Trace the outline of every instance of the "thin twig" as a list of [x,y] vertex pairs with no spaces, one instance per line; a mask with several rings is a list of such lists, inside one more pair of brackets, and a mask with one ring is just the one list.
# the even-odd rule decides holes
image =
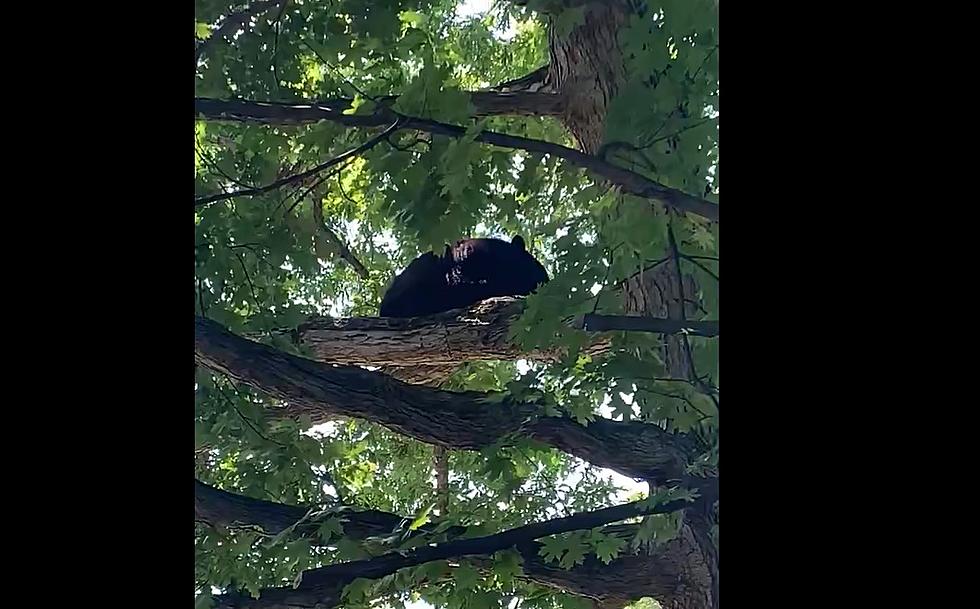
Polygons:
[[692,82],[695,78],[696,79],[708,60],[719,47],[720,46],[716,44],[711,48],[702,61],[698,68],[695,72],[691,77]]
[[709,275],[714,278],[715,281],[720,283],[719,275],[717,275],[705,266],[699,262],[687,256],[682,254],[681,258],[686,260],[692,264],[693,264]]
[[283,178],[261,187],[245,189],[229,193],[200,197],[195,199],[195,207],[200,207],[215,202],[243,196],[253,196],[263,194],[306,179],[340,163],[344,163],[370,149],[385,139],[387,135],[397,129],[399,125],[399,120],[397,120],[381,133],[371,138],[364,143],[306,171]]
[[275,25],[274,34],[274,42],[271,64],[277,95],[280,91],[279,77],[278,70],[278,46],[281,29],[281,20],[289,1],[290,0],[283,0],[278,13],[274,21]]
[[279,270],[264,258],[265,256],[256,251],[252,244],[236,244],[227,246],[228,248],[233,250],[240,248],[247,250],[255,257],[258,262],[262,262],[269,268],[274,271]]
[[[611,249],[608,255],[609,262],[610,262],[606,269],[606,272],[601,285],[606,285],[612,268],[612,257],[616,250],[624,244],[621,242]],[[595,314],[598,308],[602,292],[601,288],[595,295],[595,301],[593,306],[592,313]]]
[[212,44],[214,40],[219,39],[228,34],[232,34],[248,20],[280,4],[284,4],[287,0],[267,0],[258,2],[239,12],[230,14],[223,20],[221,25],[211,33],[208,38],[199,42],[195,49],[195,61],[199,60],[207,48]]
[[[222,397],[236,413],[256,435],[267,442],[274,444],[282,448],[288,448],[288,444],[270,438],[262,433],[249,418],[244,415],[235,403],[218,384],[213,385],[218,390]],[[334,490],[337,495],[337,499],[343,502],[343,492],[338,484],[334,480],[324,464],[322,473],[317,472],[310,462],[301,455],[295,457],[304,464],[316,475],[323,481],[329,484]],[[226,380],[233,385],[235,384],[225,376]]]
[[414,153],[419,152],[411,148],[417,144],[424,144],[427,148],[431,148],[431,142],[427,140],[417,136],[413,141],[406,145],[396,144],[389,135],[388,142],[393,148],[402,152],[409,152]]
[[[298,205],[302,200],[320,184],[324,181],[324,177],[316,180],[298,196],[299,188],[295,189],[287,195],[281,199],[270,214],[270,221],[289,199],[295,197],[295,200],[284,213],[284,217],[288,216]],[[326,179],[341,171],[339,167],[326,175]]]
[[250,289],[251,294],[254,301],[257,307],[261,306],[257,297],[255,291],[254,285],[248,272],[243,257],[237,252],[233,252],[238,260],[241,266]]
[[360,278],[368,280],[369,272],[337,234],[328,227],[325,222],[322,211],[322,204],[315,200],[312,205],[315,223],[318,234],[326,238],[331,241],[338,255],[350,265]]
[[340,172],[337,172],[336,176],[339,190],[344,199],[345,199],[355,206],[359,204],[354,200],[347,194],[346,190],[343,185],[342,176],[341,178]]
[[[299,195],[291,206],[285,212],[284,216],[288,216],[311,192],[326,180],[340,173],[341,168],[338,168],[333,171],[320,177],[309,186],[304,192]],[[313,201],[314,205],[318,203],[318,201]]]
[[[689,379],[665,377],[636,377],[645,380],[657,382],[673,382],[687,384],[697,389],[699,388],[697,383]],[[710,385],[711,393],[716,394],[720,393],[719,388],[713,385]]]
[[686,403],[691,408],[703,416],[701,418],[710,418],[711,415],[707,414],[699,408],[687,397],[682,395],[661,392],[651,389],[637,387],[637,390],[643,392],[661,396],[680,400]]
[[319,59],[329,68],[334,71],[336,76],[356,93],[376,103],[378,99],[368,94],[362,90],[350,80],[344,76],[341,69],[326,59],[311,45],[305,40],[301,38],[299,42],[304,45]]
[[215,387],[229,405],[254,433],[262,439],[268,442],[285,448],[286,444],[280,442],[269,438],[259,431],[252,421],[242,413],[235,403],[225,392],[220,386],[215,385]]
[[254,186],[243,182],[226,173],[218,166],[217,162],[207,156],[203,151],[196,147],[195,151],[205,164],[214,172],[240,187],[247,188],[251,188]]
[[[682,321],[686,321],[685,302],[683,283],[683,275],[680,265],[680,255],[673,228],[673,220],[668,225],[668,242],[673,260],[673,268],[678,285],[678,291],[680,303],[679,316]],[[688,364],[690,374],[697,387],[712,399],[716,407],[720,411],[718,401],[711,394],[710,388],[697,373],[688,335],[684,333],[681,338]]]
[[658,142],[672,138],[684,132],[695,128],[712,121],[713,119],[708,118],[694,123],[678,129],[678,130],[670,134],[658,137],[654,137],[651,141],[644,145],[639,147],[640,150],[647,148]]
[[654,262],[650,265],[641,269],[637,272],[630,276],[619,281],[616,285],[618,286],[629,281],[638,275],[648,272],[667,261],[671,260],[670,256],[661,259]]

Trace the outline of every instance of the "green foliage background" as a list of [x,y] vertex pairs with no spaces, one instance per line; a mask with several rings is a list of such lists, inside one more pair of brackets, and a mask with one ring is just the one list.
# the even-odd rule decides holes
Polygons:
[[[696,431],[711,443],[717,429],[714,403],[685,385],[655,380],[665,375],[654,335],[616,335],[617,354],[596,362],[577,353],[584,336],[561,322],[577,313],[620,311],[611,289],[621,280],[667,256],[667,217],[644,200],[610,191],[563,161],[441,136],[421,143],[413,132],[402,132],[376,147],[322,180],[196,209],[195,309],[237,333],[258,336],[288,351],[296,348],[272,334],[315,314],[372,316],[391,277],[421,252],[465,236],[523,235],[554,279],[529,300],[514,338],[526,345],[571,347],[565,362],[519,368],[512,362],[468,364],[448,382],[447,388],[540,393],[551,408],[584,422],[599,416],[640,420],[680,431]],[[299,103],[343,97],[370,108],[373,98],[397,94],[399,112],[471,127],[468,92],[520,77],[548,62],[546,19],[532,9],[499,2],[487,13],[460,19],[452,0],[295,0],[252,21],[232,43],[213,40],[196,71],[196,96]],[[310,421],[280,421],[269,416],[269,399],[200,369],[196,394],[197,478],[254,497],[288,503],[325,504],[335,501],[333,487],[355,504],[410,516],[422,513],[435,501],[431,479],[432,448],[368,423],[346,420],[312,435]],[[606,158],[676,188],[717,201],[719,184],[717,10],[712,0],[655,0],[621,32],[630,80],[609,110]],[[451,521],[495,531],[537,520],[614,503],[614,488],[597,470],[562,453],[526,442],[476,453],[451,452]],[[198,121],[195,125],[195,182],[198,195],[265,184],[323,162],[367,140],[373,133],[332,123],[286,127]],[[372,548],[344,540],[320,549],[301,539],[272,544],[248,532],[224,536],[199,526],[195,537],[197,589],[240,587],[249,590],[291,583],[304,568],[366,555]],[[425,574],[439,573],[436,583],[418,586],[401,580],[349,592],[350,607],[382,593],[396,607],[415,594],[440,607],[497,606],[518,595],[531,607],[575,606],[581,601],[513,579],[514,557],[503,554],[489,580],[470,567],[421,566]],[[689,215],[673,223],[682,251],[698,260],[684,268],[698,276],[702,318],[718,320],[718,226]],[[568,567],[591,551],[606,560],[627,549],[623,541],[587,531],[546,540],[549,556]],[[480,122],[479,127],[574,146],[557,120],[495,116]],[[369,271],[366,280],[316,240],[313,204]],[[242,7],[224,0],[196,0],[196,37],[206,39],[222,17]],[[697,370],[718,385],[717,339],[691,341]],[[649,518],[650,538],[670,532],[669,518]],[[573,27],[578,16],[566,10],[554,27]]]

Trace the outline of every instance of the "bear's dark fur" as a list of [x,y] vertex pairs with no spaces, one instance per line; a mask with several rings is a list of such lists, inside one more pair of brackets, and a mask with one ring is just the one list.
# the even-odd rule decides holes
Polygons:
[[412,317],[430,315],[469,306],[487,298],[502,296],[525,296],[549,279],[544,267],[528,252],[522,238],[516,235],[511,242],[489,238],[465,239],[445,248],[441,256],[427,253],[415,259],[394,281],[383,297],[379,315],[386,317]]

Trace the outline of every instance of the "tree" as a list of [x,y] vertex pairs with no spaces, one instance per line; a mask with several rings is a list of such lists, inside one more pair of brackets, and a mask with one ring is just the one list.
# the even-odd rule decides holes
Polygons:
[[[462,16],[455,0],[277,0],[247,3],[196,1],[195,246],[196,469],[195,492],[196,599],[199,606],[272,608],[398,606],[419,599],[439,607],[616,607],[652,599],[666,609],[718,608],[718,85],[717,4],[711,1],[551,0],[498,1],[487,11]],[[383,288],[413,257],[464,236],[507,236],[521,234],[553,279],[528,298],[493,298],[464,309],[412,320],[376,317]],[[619,491],[610,473],[638,482],[628,492]]]

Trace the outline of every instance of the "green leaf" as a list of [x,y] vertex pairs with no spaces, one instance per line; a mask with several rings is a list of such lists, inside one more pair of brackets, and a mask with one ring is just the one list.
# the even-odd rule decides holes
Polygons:
[[563,569],[569,569],[575,565],[584,562],[585,556],[590,547],[584,543],[584,533],[577,532],[541,539],[542,546],[539,552],[547,561],[557,560]]
[[208,24],[203,22],[195,22],[195,37],[200,40],[204,40],[208,39],[211,35],[211,30]]
[[422,565],[415,571],[415,581],[420,582],[433,582],[437,581],[449,571],[446,561],[433,561]]
[[349,108],[345,109],[342,113],[346,115],[353,115],[358,114],[361,107],[365,107],[369,111],[374,107],[374,103],[366,99],[358,92],[354,97]]
[[425,507],[411,523],[408,530],[413,531],[417,530],[419,527],[428,522],[429,515],[436,504],[431,502],[429,505]]
[[325,543],[335,538],[343,537],[343,528],[340,519],[336,517],[331,517],[321,522],[317,530],[320,537]]
[[475,588],[480,578],[479,572],[470,565],[465,564],[453,569],[452,575],[458,590],[471,590]]
[[616,391],[611,403],[612,407],[612,418],[615,419],[621,417],[623,421],[630,421],[633,417],[633,408],[632,404],[627,404],[618,392]]
[[415,11],[407,10],[399,13],[399,20],[408,26],[417,28],[422,26],[425,22],[425,16]]
[[505,550],[494,554],[493,570],[499,583],[506,588],[514,583],[514,578],[522,573],[522,568],[523,558],[519,553],[513,550]]
[[625,541],[617,537],[599,532],[594,532],[590,539],[593,548],[597,556],[604,564],[608,564],[615,559],[626,545]]
[[480,590],[470,593],[468,596],[466,604],[467,609],[499,609],[501,605],[501,596],[498,592],[489,590]]
[[357,578],[345,587],[342,593],[342,598],[349,602],[359,602],[366,598],[374,584],[374,580],[363,578]]

